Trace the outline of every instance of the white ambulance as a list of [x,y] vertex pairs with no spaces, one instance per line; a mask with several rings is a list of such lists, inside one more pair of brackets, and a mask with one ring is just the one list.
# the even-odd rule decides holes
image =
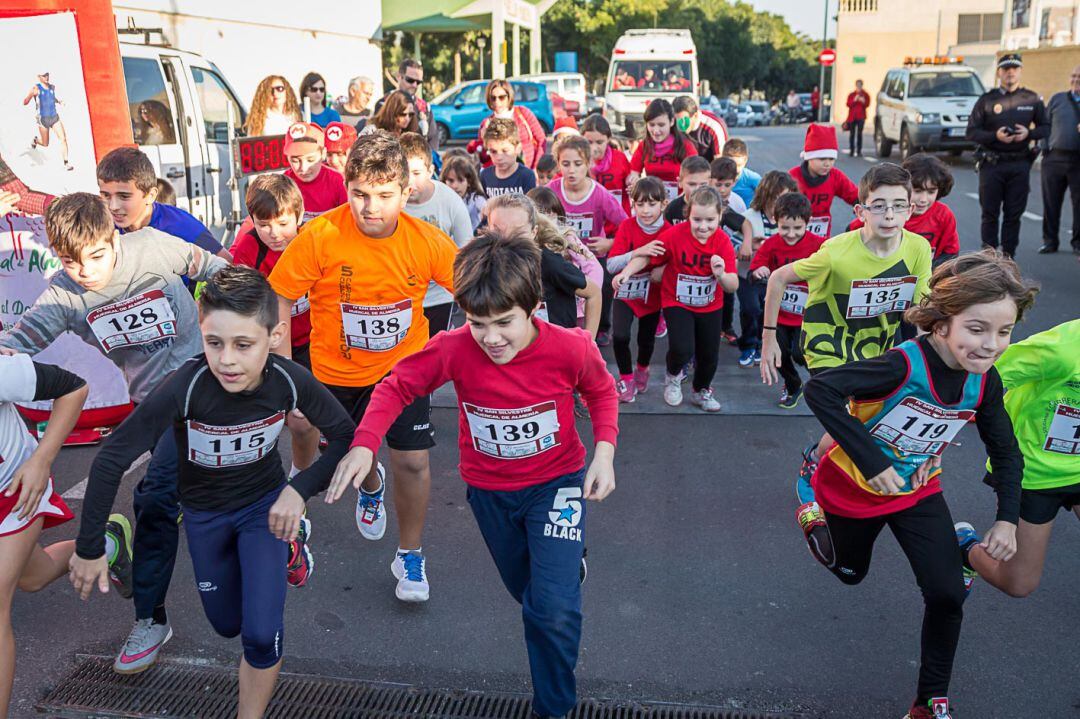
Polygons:
[[681,95],[700,96],[700,86],[696,47],[689,29],[642,29],[628,31],[618,39],[613,50],[605,87],[605,105],[603,113],[614,131],[633,137],[641,136],[644,131],[643,114],[649,103],[658,97],[672,101]]

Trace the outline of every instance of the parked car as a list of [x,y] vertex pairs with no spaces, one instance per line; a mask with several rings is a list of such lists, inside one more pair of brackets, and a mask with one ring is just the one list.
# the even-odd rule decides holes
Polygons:
[[553,72],[537,74],[516,76],[509,79],[514,80],[542,83],[549,92],[560,96],[565,100],[568,113],[575,116],[582,116],[585,112],[585,107],[587,103],[585,78],[583,74],[574,72]]
[[727,98],[720,99],[713,95],[699,97],[699,107],[712,113],[722,120],[730,127],[736,126],[737,122],[737,107]]
[[[445,142],[452,139],[472,139],[476,137],[481,122],[492,113],[485,101],[485,93],[489,80],[476,80],[452,86],[432,99],[430,103],[441,141]],[[553,104],[544,85],[536,82],[510,81],[515,97],[515,105],[523,106],[532,111],[544,129],[548,135],[554,126],[554,113]]]
[[811,99],[811,93],[798,93],[799,103],[799,121],[813,122],[817,120]]
[[761,126],[767,124],[771,114],[767,103],[760,101],[749,101],[739,105],[737,111],[737,126]]

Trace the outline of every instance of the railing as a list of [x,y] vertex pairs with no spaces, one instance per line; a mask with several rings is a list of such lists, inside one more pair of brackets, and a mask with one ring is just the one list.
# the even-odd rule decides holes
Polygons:
[[878,0],[840,0],[839,7],[839,12],[844,13],[870,13],[878,11]]

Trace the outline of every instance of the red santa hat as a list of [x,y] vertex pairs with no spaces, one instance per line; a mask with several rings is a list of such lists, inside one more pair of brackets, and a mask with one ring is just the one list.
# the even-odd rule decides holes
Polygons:
[[580,134],[579,128],[575,119],[571,116],[567,116],[561,118],[556,121],[553,130],[553,136],[556,138],[563,134],[572,134],[576,135]]
[[804,143],[804,149],[800,156],[805,160],[823,158],[836,159],[838,155],[838,142],[835,127],[821,124],[809,124]]

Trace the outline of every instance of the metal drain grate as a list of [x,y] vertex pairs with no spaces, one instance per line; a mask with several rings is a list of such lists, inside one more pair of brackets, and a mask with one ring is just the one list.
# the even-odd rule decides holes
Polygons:
[[[231,670],[166,660],[142,675],[124,676],[113,673],[111,657],[81,657],[70,674],[36,707],[51,718],[78,719],[115,717],[140,718],[230,719],[236,715],[237,674]],[[529,719],[530,701],[526,695],[434,689],[314,676],[282,674],[266,719]],[[573,719],[796,719],[797,715],[730,710],[714,707],[665,704],[646,704],[583,699],[569,716]]]

